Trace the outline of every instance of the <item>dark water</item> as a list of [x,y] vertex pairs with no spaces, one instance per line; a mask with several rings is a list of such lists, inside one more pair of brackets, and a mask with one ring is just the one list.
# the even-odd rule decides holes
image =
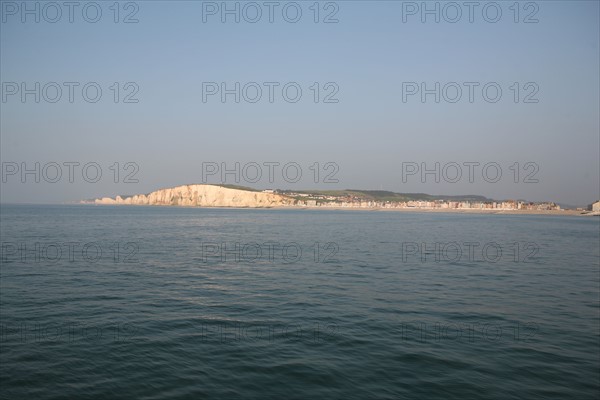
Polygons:
[[515,398],[596,399],[600,390],[599,247],[600,222],[598,218],[345,211],[192,209],[178,208],[66,206],[1,206],[2,262],[1,266],[0,397],[13,399],[76,398],[321,398],[508,399]]

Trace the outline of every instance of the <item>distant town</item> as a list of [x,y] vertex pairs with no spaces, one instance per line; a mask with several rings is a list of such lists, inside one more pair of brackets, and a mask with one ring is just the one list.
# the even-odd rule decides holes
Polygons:
[[[558,204],[551,202],[531,202],[512,200],[499,201],[487,200],[449,200],[445,199],[425,200],[406,200],[402,201],[390,199],[383,199],[371,198],[364,192],[357,192],[357,194],[343,193],[338,195],[328,194],[297,192],[282,190],[267,189],[262,192],[267,193],[280,194],[298,199],[297,205],[309,207],[336,207],[361,208],[417,209],[431,210],[434,209],[458,209],[497,210],[501,211],[518,210],[532,210],[541,211],[562,210]],[[373,193],[380,193],[391,194],[391,192],[375,192]]]

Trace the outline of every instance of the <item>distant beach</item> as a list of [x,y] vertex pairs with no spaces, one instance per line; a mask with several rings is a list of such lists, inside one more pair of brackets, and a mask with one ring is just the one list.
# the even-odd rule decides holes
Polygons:
[[337,207],[315,206],[303,206],[301,207],[272,207],[278,209],[288,209],[292,208],[297,209],[324,210],[378,211],[389,212],[427,213],[447,213],[470,214],[493,214],[516,215],[548,215],[585,216],[600,216],[600,213],[596,212],[595,213],[575,210],[508,210],[486,209],[437,209],[415,208],[389,208],[375,207],[371,208],[351,207]]

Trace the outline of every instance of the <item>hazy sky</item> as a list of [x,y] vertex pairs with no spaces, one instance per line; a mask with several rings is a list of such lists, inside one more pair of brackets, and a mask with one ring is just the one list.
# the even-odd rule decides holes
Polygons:
[[[364,1],[310,2],[226,2],[229,10],[239,9],[239,24],[235,14],[222,14],[222,2],[178,1],[121,2],[117,16],[112,2],[76,2],[70,23],[69,8],[62,3],[26,2],[30,10],[39,9],[39,15],[23,13],[22,2],[3,2],[0,37],[2,94],[1,117],[2,202],[53,203],[120,194],[146,193],[156,189],[188,183],[221,183],[220,174],[202,176],[203,169],[240,164],[239,182],[231,172],[224,181],[259,188],[372,189],[439,194],[479,194],[498,199],[513,198],[583,205],[600,198],[599,57],[599,3],[595,1],[559,1],[474,3],[427,2],[428,10],[439,9],[439,15],[422,13],[422,2]],[[22,166],[33,170],[40,163],[39,184],[34,173],[21,177]],[[422,166],[434,171],[439,162],[439,183],[434,173],[420,176]],[[94,183],[95,165],[102,169],[102,177]],[[262,167],[262,177],[255,182],[256,163]],[[230,91],[221,102],[221,82]],[[139,183],[124,183],[128,171]],[[326,174],[333,173],[338,182],[324,182]],[[269,163],[272,167],[274,182],[268,182]],[[298,165],[303,177],[293,183]],[[115,162],[121,172],[114,184]],[[430,93],[421,98],[421,83]],[[61,166],[62,177],[56,178],[56,165]],[[456,177],[456,165],[461,166],[462,177]],[[82,165],[92,165],[82,177]],[[97,86],[103,91],[95,103]],[[69,161],[74,175],[69,183]],[[321,170],[315,184],[314,169]],[[32,92],[22,98],[22,88]],[[285,179],[281,168],[288,163]],[[236,81],[240,85],[236,104]]]

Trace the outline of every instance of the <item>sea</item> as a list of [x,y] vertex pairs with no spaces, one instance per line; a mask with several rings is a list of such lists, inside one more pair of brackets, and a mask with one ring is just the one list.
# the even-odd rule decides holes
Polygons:
[[1,205],[0,210],[0,399],[87,399],[98,398],[149,399],[524,399],[597,399],[600,392],[600,218],[576,216],[516,215],[341,210],[247,209],[72,205]]

